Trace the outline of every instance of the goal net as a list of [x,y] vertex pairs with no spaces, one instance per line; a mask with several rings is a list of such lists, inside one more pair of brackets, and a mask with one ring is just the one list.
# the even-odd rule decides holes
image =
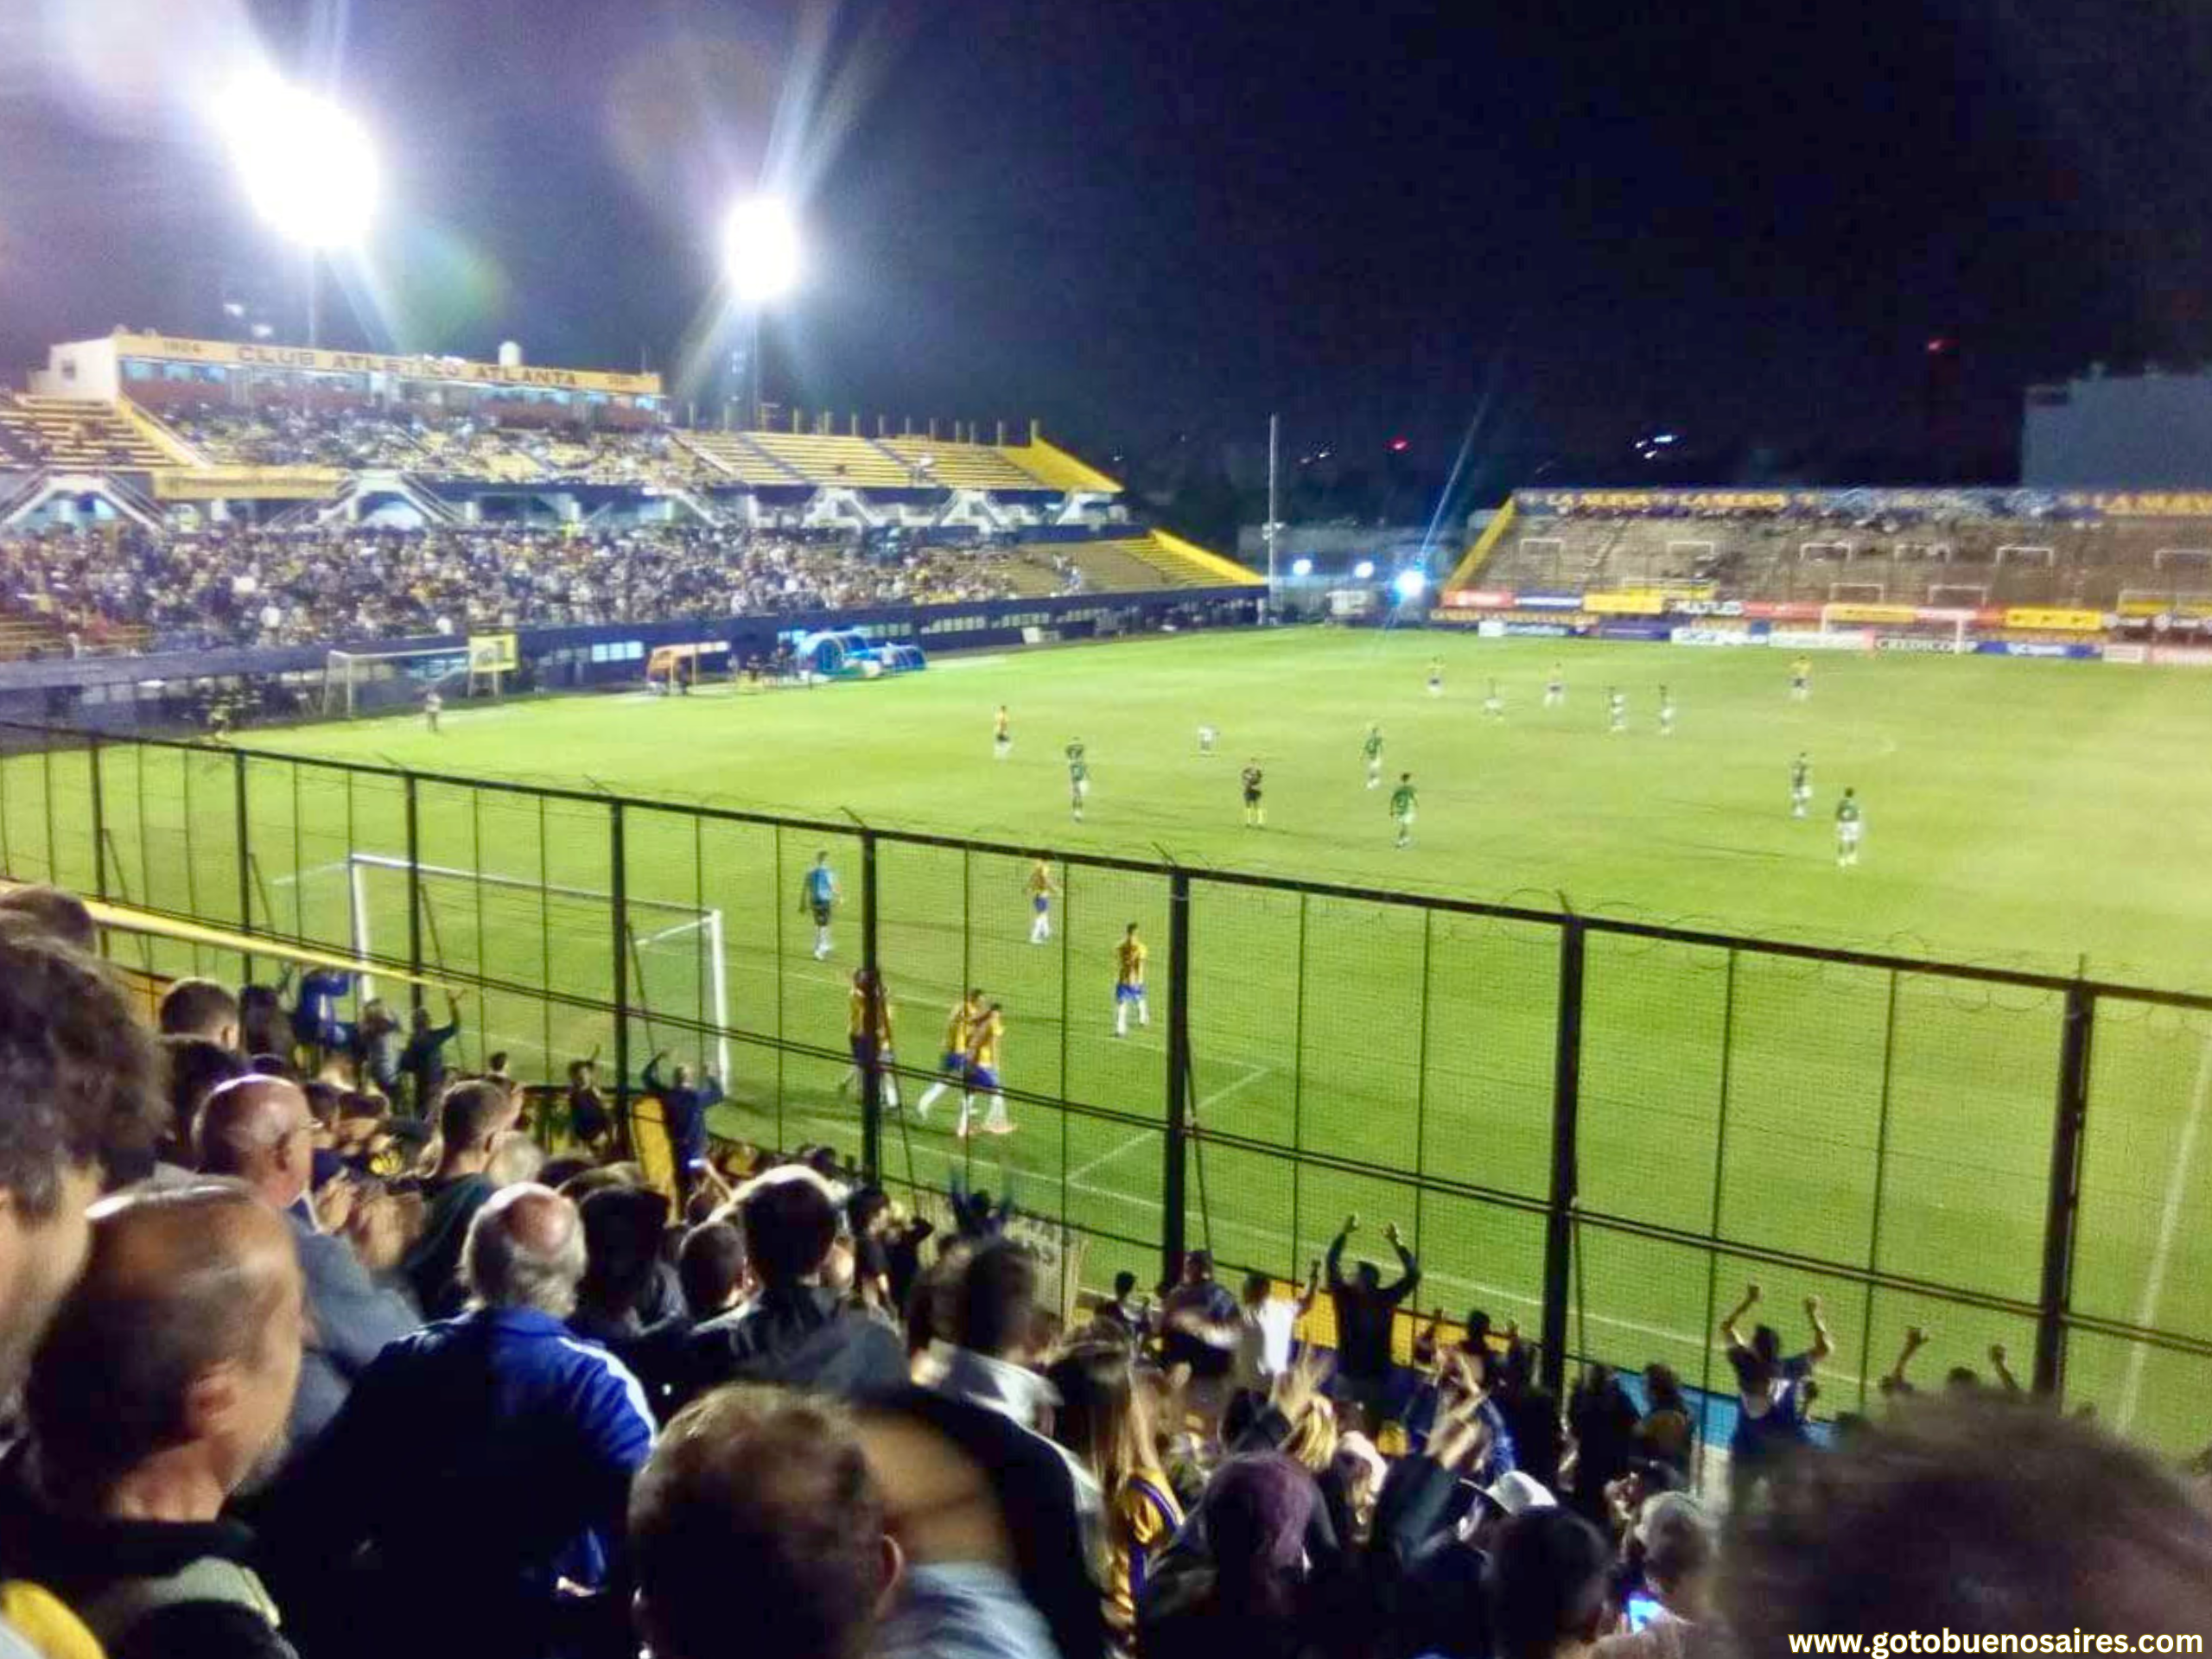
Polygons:
[[1821,606],[1820,632],[1824,634],[1878,634],[1910,648],[1966,654],[1972,649],[1967,630],[1976,616],[1973,608],[1945,609],[1840,601]]
[[387,652],[353,652],[333,649],[327,653],[323,680],[322,714],[353,716],[359,709],[409,704],[432,690],[445,694],[468,688],[473,680],[470,646],[464,641],[452,645]]
[[[531,983],[543,977],[546,989],[603,1000],[613,980],[613,954],[617,947],[613,896],[606,892],[532,880],[490,872],[423,863],[412,868],[420,897],[420,943],[425,965],[445,973]],[[722,912],[658,899],[626,897],[623,950],[632,1015],[650,1045],[729,1079],[728,969]],[[404,958],[410,950],[408,903],[410,867],[403,857],[354,851],[345,863],[352,941],[359,960]],[[566,1061],[587,1052],[601,1019],[578,1008],[573,1031],[556,1033],[553,1046],[574,1051],[543,1054],[543,1077],[553,1081]],[[486,1046],[527,1055],[545,1049],[543,1034],[481,1033]],[[377,995],[374,974],[364,973],[359,991],[363,1001]]]

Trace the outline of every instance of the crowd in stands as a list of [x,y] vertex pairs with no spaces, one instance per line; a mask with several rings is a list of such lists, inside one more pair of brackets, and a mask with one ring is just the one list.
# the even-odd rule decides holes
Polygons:
[[[306,975],[289,1010],[277,986],[173,985],[149,1029],[94,954],[92,921],[67,894],[20,888],[0,896],[0,1655],[460,1659],[1751,1659],[1804,1634],[2202,1634],[2212,1623],[2212,1522],[2182,1477],[2082,1419],[1965,1376],[1927,1398],[1892,1389],[1882,1414],[1817,1447],[1805,1414],[1827,1342],[1816,1301],[1802,1353],[1751,1317],[1755,1286],[1723,1328],[1739,1394],[1728,1478],[1696,1496],[1696,1417],[1663,1367],[1649,1369],[1640,1402],[1602,1365],[1553,1399],[1530,1344],[1474,1313],[1454,1341],[1431,1319],[1400,1367],[1390,1340],[1421,1265],[1390,1227],[1396,1276],[1344,1258],[1361,1230],[1354,1216],[1294,1300],[1257,1276],[1233,1293],[1198,1254],[1155,1302],[1126,1272],[1096,1307],[1073,1309],[1046,1294],[1035,1244],[1007,1203],[964,1191],[946,1211],[907,1213],[819,1149],[792,1158],[683,1141],[672,1183],[631,1162],[588,1060],[531,1135],[524,1096],[495,1057],[480,1075],[448,1075],[442,1027],[337,1019],[343,974]],[[1332,1300],[1336,1354],[1295,1342],[1304,1308]]]
[[0,613],[48,619],[91,638],[119,624],[152,628],[155,648],[289,645],[416,637],[532,626],[699,619],[1016,597],[1009,552],[927,543],[893,552],[861,549],[849,538],[810,538],[699,525],[555,531],[495,525],[401,531],[336,525],[286,531],[229,527],[158,536],[130,525],[103,531],[0,534]]
[[729,482],[731,475],[657,425],[632,429],[501,424],[481,416],[422,410],[275,403],[245,406],[209,403],[170,407],[162,412],[173,429],[201,456],[218,464],[262,467],[314,466],[355,471],[390,469],[436,477],[494,478],[616,486]]

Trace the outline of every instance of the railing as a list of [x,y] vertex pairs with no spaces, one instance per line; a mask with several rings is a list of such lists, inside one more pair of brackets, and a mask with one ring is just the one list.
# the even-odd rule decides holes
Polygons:
[[[1150,1283],[1202,1243],[1225,1266],[1299,1279],[1350,1212],[1402,1224],[1427,1275],[1414,1306],[1478,1307],[1538,1333],[1551,1386],[1577,1361],[1671,1364],[1688,1383],[1728,1392],[1715,1323],[1749,1279],[1780,1309],[1820,1295],[1837,1348],[1823,1371],[1822,1413],[1867,1409],[1906,1326],[1930,1328],[1929,1375],[2005,1345],[2035,1386],[2171,1452],[2196,1447],[2212,1364],[2212,1230],[2201,1220],[2211,1161],[2212,997],[1085,854],[1052,855],[1053,935],[1030,943],[1032,848],[204,746],[105,739],[19,725],[1,728],[0,868],[261,939],[357,950],[378,969],[365,993],[437,1002],[440,983],[468,992],[467,1063],[503,1048],[518,1076],[547,1081],[594,1047],[626,1091],[653,1053],[727,1072],[718,1128],[765,1144],[831,1143],[897,1186],[941,1189],[957,1173],[1087,1237],[1086,1280],[1129,1267]],[[922,1118],[946,1009],[969,986],[1004,1001],[1012,1138],[953,1140],[954,1095]],[[850,966],[880,969],[898,1006],[898,1062],[854,1081],[845,1041]],[[1152,945],[1151,1027],[1114,1035],[1112,950],[1131,920]],[[817,959],[799,879],[823,851],[845,888],[829,958]],[[147,944],[145,969],[252,977],[248,950]],[[1795,1346],[1802,1317],[1764,1313]]]

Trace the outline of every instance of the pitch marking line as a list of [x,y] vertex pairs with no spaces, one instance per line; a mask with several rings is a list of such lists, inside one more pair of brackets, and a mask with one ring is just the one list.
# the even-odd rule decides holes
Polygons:
[[[2202,1049],[2186,1117],[2164,1195],[2158,1234],[2134,1323],[2150,1328],[2156,1315],[2177,1236],[2194,1153],[2212,1089],[2212,1036],[2208,1036]],[[2129,1428],[2138,1401],[2147,1357],[2145,1344],[2132,1344],[2118,1410],[2117,1427],[2124,1433]]]

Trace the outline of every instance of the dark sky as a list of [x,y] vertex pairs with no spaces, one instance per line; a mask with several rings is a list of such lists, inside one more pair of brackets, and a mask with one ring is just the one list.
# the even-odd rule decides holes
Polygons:
[[[1897,0],[1355,5],[1293,0],[960,0],[816,8],[791,0],[366,0],[350,8],[266,3],[250,21],[291,62],[335,61],[344,97],[372,118],[391,175],[361,323],[333,322],[341,340],[484,354],[515,336],[539,363],[669,368],[709,314],[711,219],[768,164],[804,190],[814,273],[775,331],[772,391],[810,406],[978,417],[1029,414],[1090,448],[1254,431],[1279,407],[1298,443],[1406,432],[1435,454],[1480,412],[1484,445],[1603,449],[1650,425],[1777,442],[1869,442],[1922,421],[1929,336],[1958,341],[1959,423],[1972,435],[2010,432],[2021,384],[2083,367],[2212,356],[2212,9],[2184,0],[1909,5]],[[234,0],[9,0],[0,28],[0,354],[11,367],[121,321],[188,333],[210,327],[223,281],[288,272],[249,219],[194,102],[247,39]]]

